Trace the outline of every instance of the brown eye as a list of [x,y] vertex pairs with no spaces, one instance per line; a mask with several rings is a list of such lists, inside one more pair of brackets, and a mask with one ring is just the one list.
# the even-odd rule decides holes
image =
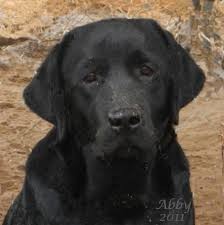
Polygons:
[[90,73],[84,77],[83,81],[86,83],[88,83],[95,82],[97,79],[96,74],[93,72]]
[[154,74],[154,70],[150,67],[146,65],[142,65],[142,67],[140,69],[141,75],[146,76],[152,76]]

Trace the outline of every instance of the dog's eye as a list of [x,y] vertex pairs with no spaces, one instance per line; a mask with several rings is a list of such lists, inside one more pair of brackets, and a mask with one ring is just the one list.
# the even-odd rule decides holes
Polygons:
[[141,75],[146,76],[152,76],[154,74],[154,70],[149,66],[144,64],[144,65],[141,66],[140,71]]
[[89,83],[94,82],[97,80],[97,76],[96,76],[95,72],[91,72],[83,78],[83,80],[85,83]]

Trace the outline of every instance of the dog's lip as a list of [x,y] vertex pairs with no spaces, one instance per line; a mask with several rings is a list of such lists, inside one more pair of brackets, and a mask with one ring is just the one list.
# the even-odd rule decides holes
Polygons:
[[138,159],[141,155],[142,151],[142,149],[137,146],[133,145],[128,145],[126,146],[120,146],[116,148],[113,154],[115,155],[113,156],[124,159],[134,158]]

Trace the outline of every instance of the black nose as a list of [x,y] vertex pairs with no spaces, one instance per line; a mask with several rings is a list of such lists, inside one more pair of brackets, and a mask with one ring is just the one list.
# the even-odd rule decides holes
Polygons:
[[121,109],[110,112],[108,115],[109,125],[110,123],[111,128],[118,131],[122,129],[129,129],[133,130],[137,128],[141,125],[141,116],[139,111],[133,108],[123,108],[125,109]]

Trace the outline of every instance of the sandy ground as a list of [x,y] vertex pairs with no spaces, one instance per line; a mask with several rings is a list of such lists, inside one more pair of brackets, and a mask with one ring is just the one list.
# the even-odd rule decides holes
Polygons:
[[[0,51],[0,225],[4,217],[6,211],[21,188],[24,176],[24,166],[28,155],[37,141],[41,139],[50,129],[51,125],[31,113],[23,103],[22,94],[23,89],[30,80],[38,64],[42,61],[47,50],[32,48],[27,52],[18,56],[18,52],[9,51],[4,44]],[[180,118],[180,124],[177,128],[179,140],[190,162],[192,178],[192,187],[194,194],[196,213],[196,225],[221,225],[223,217],[223,188],[221,138],[222,123],[224,123],[224,86],[222,81],[208,76],[208,81],[199,97],[181,111]],[[59,1],[35,0],[31,2],[23,0],[7,1],[0,0],[0,19],[5,23],[0,23],[0,48],[1,46],[1,36],[14,38],[23,37],[37,37],[44,30],[43,23],[50,24],[56,17],[64,15],[70,11],[74,7],[75,1]],[[179,1],[179,5],[172,1],[171,6],[165,7],[165,11],[172,10],[168,7],[175,7],[180,11],[185,7],[184,15],[191,10],[191,6],[186,4],[186,1]],[[157,1],[156,8],[158,3],[165,1]]]

